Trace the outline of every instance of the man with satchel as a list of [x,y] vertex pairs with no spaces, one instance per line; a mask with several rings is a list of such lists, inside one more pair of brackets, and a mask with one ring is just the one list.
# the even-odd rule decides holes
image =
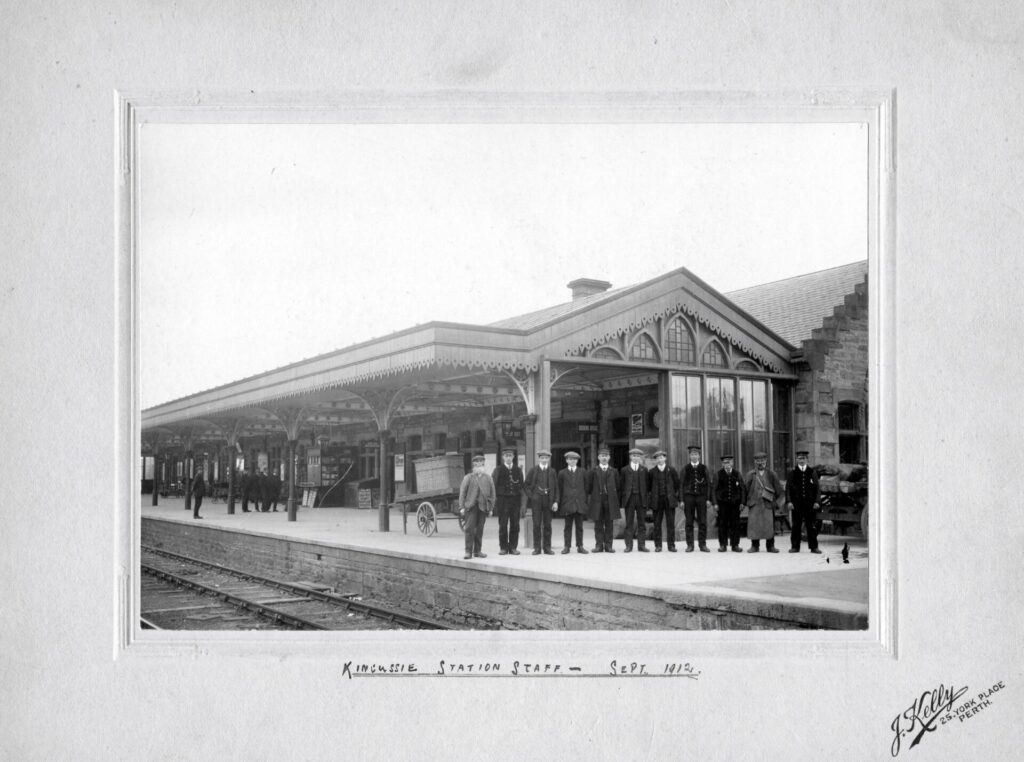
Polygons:
[[542,552],[547,555],[554,555],[551,545],[551,529],[552,511],[557,510],[559,494],[556,474],[550,466],[551,453],[547,450],[538,450],[537,455],[538,464],[531,468],[526,477],[524,485],[533,519],[533,556]]
[[786,484],[787,509],[792,512],[791,543],[790,553],[800,552],[802,526],[806,525],[810,553],[819,554],[815,522],[815,513],[818,509],[819,482],[814,470],[808,467],[807,461],[808,451],[802,450],[796,452],[796,467],[790,472]]
[[754,454],[755,466],[745,477],[744,486],[748,511],[748,523],[747,536],[752,541],[748,553],[759,552],[760,539],[766,540],[766,552],[779,553],[778,549],[774,547],[774,517],[775,505],[783,491],[778,478],[773,471],[766,467],[768,453],[758,452]]
[[589,495],[589,517],[594,521],[595,545],[593,552],[598,553],[603,552],[614,553],[613,542],[613,524],[621,515],[618,491],[619,487],[618,472],[609,466],[610,452],[608,446],[601,446],[598,451],[598,466],[591,471],[591,489]]
[[496,509],[498,514],[500,555],[519,555],[518,544],[520,525],[520,513],[524,479],[522,469],[517,465],[513,465],[516,449],[505,447],[502,451],[502,462],[493,471],[491,476],[497,493]]
[[473,458],[473,472],[465,476],[461,482],[459,498],[460,513],[465,517],[465,559],[487,557],[482,551],[482,537],[486,517],[492,514],[495,503],[496,495],[494,484],[491,478],[485,471],[485,456],[476,454]]

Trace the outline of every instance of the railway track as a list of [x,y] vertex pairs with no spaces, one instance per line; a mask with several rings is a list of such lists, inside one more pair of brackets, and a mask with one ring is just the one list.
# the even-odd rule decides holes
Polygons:
[[141,625],[145,629],[199,629],[356,630],[379,629],[450,629],[446,624],[396,611],[346,595],[338,595],[316,587],[271,578],[143,545],[141,564],[143,573]]

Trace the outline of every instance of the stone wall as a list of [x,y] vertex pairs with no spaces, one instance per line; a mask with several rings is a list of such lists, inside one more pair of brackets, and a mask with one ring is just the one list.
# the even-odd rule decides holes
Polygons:
[[374,603],[441,621],[459,629],[618,630],[813,629],[864,629],[867,615],[733,595],[681,591],[623,590],[621,585],[589,586],[559,579],[557,575],[531,575],[521,571],[494,571],[464,562],[295,540],[276,536],[144,517],[142,521],[142,544],[272,577],[330,585],[338,594],[357,593]]
[[[794,395],[796,435],[796,449],[809,449],[812,464],[839,464],[838,404],[842,402],[852,402],[860,405],[860,423],[866,444],[866,408],[868,400],[868,289],[866,277],[823,322],[822,327],[814,330],[811,338],[802,342],[803,357],[798,369],[799,379]],[[861,453],[861,459],[866,460],[866,445]]]

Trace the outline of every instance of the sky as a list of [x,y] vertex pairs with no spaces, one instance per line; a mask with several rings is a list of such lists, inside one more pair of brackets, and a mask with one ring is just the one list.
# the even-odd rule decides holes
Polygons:
[[484,324],[571,300],[568,282],[583,277],[611,281],[613,288],[638,283],[683,266],[722,293],[867,258],[867,126],[860,124],[406,124],[206,125],[146,123],[140,133],[139,320],[140,397],[142,409],[418,324],[438,320]]

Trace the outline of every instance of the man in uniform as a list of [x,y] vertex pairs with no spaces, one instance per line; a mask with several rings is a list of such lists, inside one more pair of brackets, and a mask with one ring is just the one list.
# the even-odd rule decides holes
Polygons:
[[790,553],[800,552],[802,525],[806,525],[810,553],[819,554],[815,524],[815,513],[820,507],[818,502],[819,484],[816,474],[807,464],[808,451],[802,450],[796,452],[796,468],[789,474],[786,484],[787,509],[792,512],[791,544]]
[[266,486],[267,492],[265,499],[265,511],[269,505],[271,512],[277,512],[277,507],[280,495],[281,485],[281,480],[276,471],[267,476]]
[[711,479],[706,465],[700,462],[701,448],[697,446],[688,446],[689,461],[684,468],[681,476],[682,484],[682,494],[685,518],[685,530],[687,546],[686,552],[694,552],[694,520],[698,527],[698,544],[701,552],[710,552],[707,546],[707,509],[712,506]]
[[654,453],[656,466],[648,472],[648,486],[654,521],[653,537],[655,545],[655,552],[662,552],[661,524],[664,519],[666,526],[668,552],[676,552],[675,537],[675,517],[680,485],[679,475],[673,467],[667,465],[667,452],[660,450]]
[[726,552],[728,543],[734,552],[743,552],[739,545],[740,531],[740,507],[743,503],[744,485],[740,474],[733,469],[734,457],[730,454],[723,454],[721,458],[722,467],[717,473],[713,489],[714,501],[718,519],[719,552]]
[[242,497],[242,512],[249,512],[248,504],[252,494],[252,490],[253,476],[247,471],[241,471],[240,486]]
[[647,478],[647,470],[641,463],[643,451],[637,448],[629,450],[630,463],[620,470],[621,493],[620,497],[625,507],[625,525],[624,539],[627,553],[632,551],[633,539],[635,534],[639,552],[649,552],[645,546],[646,532],[645,516],[648,503]]
[[465,518],[465,559],[487,557],[482,551],[482,537],[486,517],[492,514],[496,498],[495,487],[491,478],[485,471],[485,457],[481,454],[473,457],[473,471],[465,476],[460,485],[459,504],[460,512]]
[[205,492],[205,484],[202,470],[197,470],[194,478],[190,486],[191,493],[193,498],[193,519],[201,519],[199,512]]
[[533,519],[533,538],[534,546],[533,555],[543,554],[554,555],[551,546],[551,525],[552,511],[557,510],[559,497],[557,476],[550,466],[551,453],[546,450],[538,450],[537,455],[538,462],[527,474],[524,485]]
[[253,487],[254,503],[257,511],[266,512],[268,507],[266,503],[267,485],[267,477],[265,469],[260,469],[257,474],[255,479],[255,483]]
[[766,467],[768,453],[758,452],[754,454],[755,466],[746,476],[744,481],[745,499],[748,510],[748,537],[751,541],[750,553],[758,552],[760,539],[766,539],[766,552],[775,553],[780,552],[774,546],[774,512],[776,502],[782,491],[781,485],[775,473]]
[[520,555],[517,548],[520,528],[520,507],[524,478],[522,470],[518,465],[513,465],[516,452],[514,448],[503,448],[502,453],[502,463],[496,466],[491,475],[497,494],[496,506],[499,523],[499,555]]
[[598,451],[598,467],[590,471],[591,483],[589,498],[590,505],[589,516],[595,523],[595,553],[603,552],[614,553],[613,542],[613,522],[621,516],[618,488],[618,472],[609,466],[610,453],[607,446],[601,446]]
[[577,553],[588,554],[583,544],[583,518],[587,511],[587,492],[589,485],[588,475],[578,467],[580,458],[578,453],[571,451],[564,455],[568,466],[558,473],[558,492],[559,498],[557,510],[565,519],[564,532],[564,546],[561,554],[567,554],[571,551],[572,531],[574,524]]

